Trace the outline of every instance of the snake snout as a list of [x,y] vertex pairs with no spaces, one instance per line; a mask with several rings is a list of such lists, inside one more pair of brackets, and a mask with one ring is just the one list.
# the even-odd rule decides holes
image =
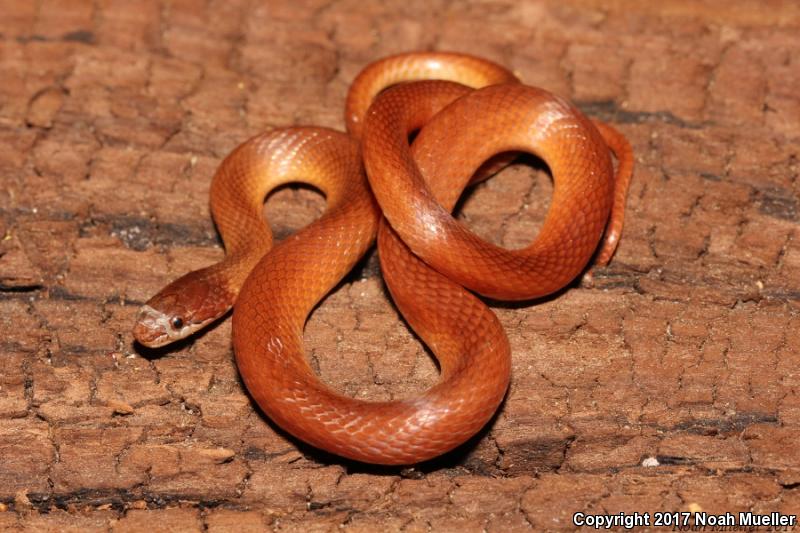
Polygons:
[[138,342],[146,347],[155,348],[163,346],[169,342],[169,337],[165,320],[163,314],[146,305],[140,309],[133,331],[133,335]]

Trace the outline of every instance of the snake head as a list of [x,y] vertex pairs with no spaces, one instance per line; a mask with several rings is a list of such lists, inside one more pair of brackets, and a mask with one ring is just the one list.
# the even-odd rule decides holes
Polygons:
[[168,285],[144,304],[140,310],[132,333],[140,344],[152,348],[160,347],[185,338],[206,326],[224,314],[230,307],[218,290],[214,288],[204,270],[187,273]]

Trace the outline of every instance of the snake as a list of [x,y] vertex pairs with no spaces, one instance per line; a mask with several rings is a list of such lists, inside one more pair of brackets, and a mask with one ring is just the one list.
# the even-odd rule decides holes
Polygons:
[[[247,140],[222,161],[211,183],[210,208],[225,247],[224,260],[173,280],[140,308],[132,335],[143,346],[157,348],[188,337],[232,311],[232,341],[238,370],[253,400],[278,427],[315,448],[355,461],[386,465],[413,465],[454,450],[487,425],[509,390],[512,348],[501,323],[479,295],[502,300],[530,300],[557,292],[577,277],[592,260],[598,267],[609,263],[619,242],[633,163],[632,149],[626,138],[610,125],[585,117],[570,101],[542,89],[522,84],[513,72],[487,59],[454,52],[412,52],[387,57],[366,66],[351,84],[345,106],[346,133],[320,127],[300,126],[273,129]],[[342,394],[321,381],[309,363],[303,348],[303,329],[312,311],[377,241],[382,276],[393,300],[405,320],[436,357],[441,375],[435,385],[415,396],[384,401],[365,401]],[[541,230],[527,247],[511,251],[482,240],[450,213],[466,187],[490,177],[520,151],[534,154],[546,162],[553,179],[553,198]],[[327,206],[321,217],[277,244],[262,214],[264,197],[277,187],[290,182],[305,182],[323,192]]]

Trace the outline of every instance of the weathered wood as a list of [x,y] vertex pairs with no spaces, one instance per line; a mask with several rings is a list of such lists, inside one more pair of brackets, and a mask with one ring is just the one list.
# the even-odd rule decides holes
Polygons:
[[[573,512],[742,511],[795,513],[800,507],[800,373],[800,183],[797,178],[800,140],[800,10],[790,2],[742,1],[729,10],[710,0],[649,2],[562,0],[555,2],[406,0],[376,3],[311,1],[39,2],[0,0],[0,525],[0,529],[149,531],[158,526],[177,530],[516,531],[572,528]],[[474,52],[515,68],[525,81],[570,97],[589,114],[615,123],[631,138],[638,160],[624,236],[616,259],[594,279],[534,305],[496,305],[514,349],[514,377],[508,397],[492,426],[460,450],[414,470],[382,469],[342,462],[286,438],[253,407],[233,365],[228,320],[197,339],[166,352],[136,351],[129,331],[138,305],[171,278],[223,256],[206,204],[210,179],[222,156],[249,136],[272,126],[302,123],[340,127],[347,84],[365,63],[391,52],[433,48]],[[389,303],[372,256],[311,317],[306,336],[310,359],[327,382],[353,396],[385,400],[421,390],[436,380],[436,368]],[[481,234],[509,247],[531,239],[546,210],[551,184],[542,171],[521,164],[479,187],[464,204],[460,216]],[[312,191],[290,188],[275,193],[266,206],[280,237],[318,216],[324,201]]]

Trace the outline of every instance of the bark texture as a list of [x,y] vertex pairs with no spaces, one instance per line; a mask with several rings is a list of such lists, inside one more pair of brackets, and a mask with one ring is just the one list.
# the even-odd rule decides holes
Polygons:
[[[0,495],[0,529],[31,531],[479,531],[495,532],[572,529],[573,512],[744,511],[796,513],[800,508],[800,183],[797,178],[800,140],[800,9],[794,2],[764,1],[486,0],[331,1],[155,0],[0,0]],[[512,387],[492,426],[456,452],[414,470],[380,469],[345,462],[309,449],[279,433],[251,403],[237,375],[230,345],[229,321],[167,353],[139,351],[129,335],[137,306],[177,275],[219,259],[223,253],[208,212],[209,179],[225,154],[250,136],[272,126],[311,124],[342,128],[343,101],[350,80],[371,59],[410,49],[451,49],[483,55],[515,69],[524,81],[570,97],[590,115],[613,122],[630,137],[638,161],[622,243],[611,267],[543,302],[494,307],[510,336],[514,354]],[[436,367],[390,305],[373,256],[314,313],[305,332],[309,357],[325,380],[347,394],[372,399],[392,398],[423,389],[436,381]],[[543,218],[552,188],[545,172],[520,164],[480,187],[463,203],[460,217],[487,238],[512,248],[528,242]],[[280,238],[318,216],[325,203],[306,189],[286,188],[271,196],[266,209]]]

